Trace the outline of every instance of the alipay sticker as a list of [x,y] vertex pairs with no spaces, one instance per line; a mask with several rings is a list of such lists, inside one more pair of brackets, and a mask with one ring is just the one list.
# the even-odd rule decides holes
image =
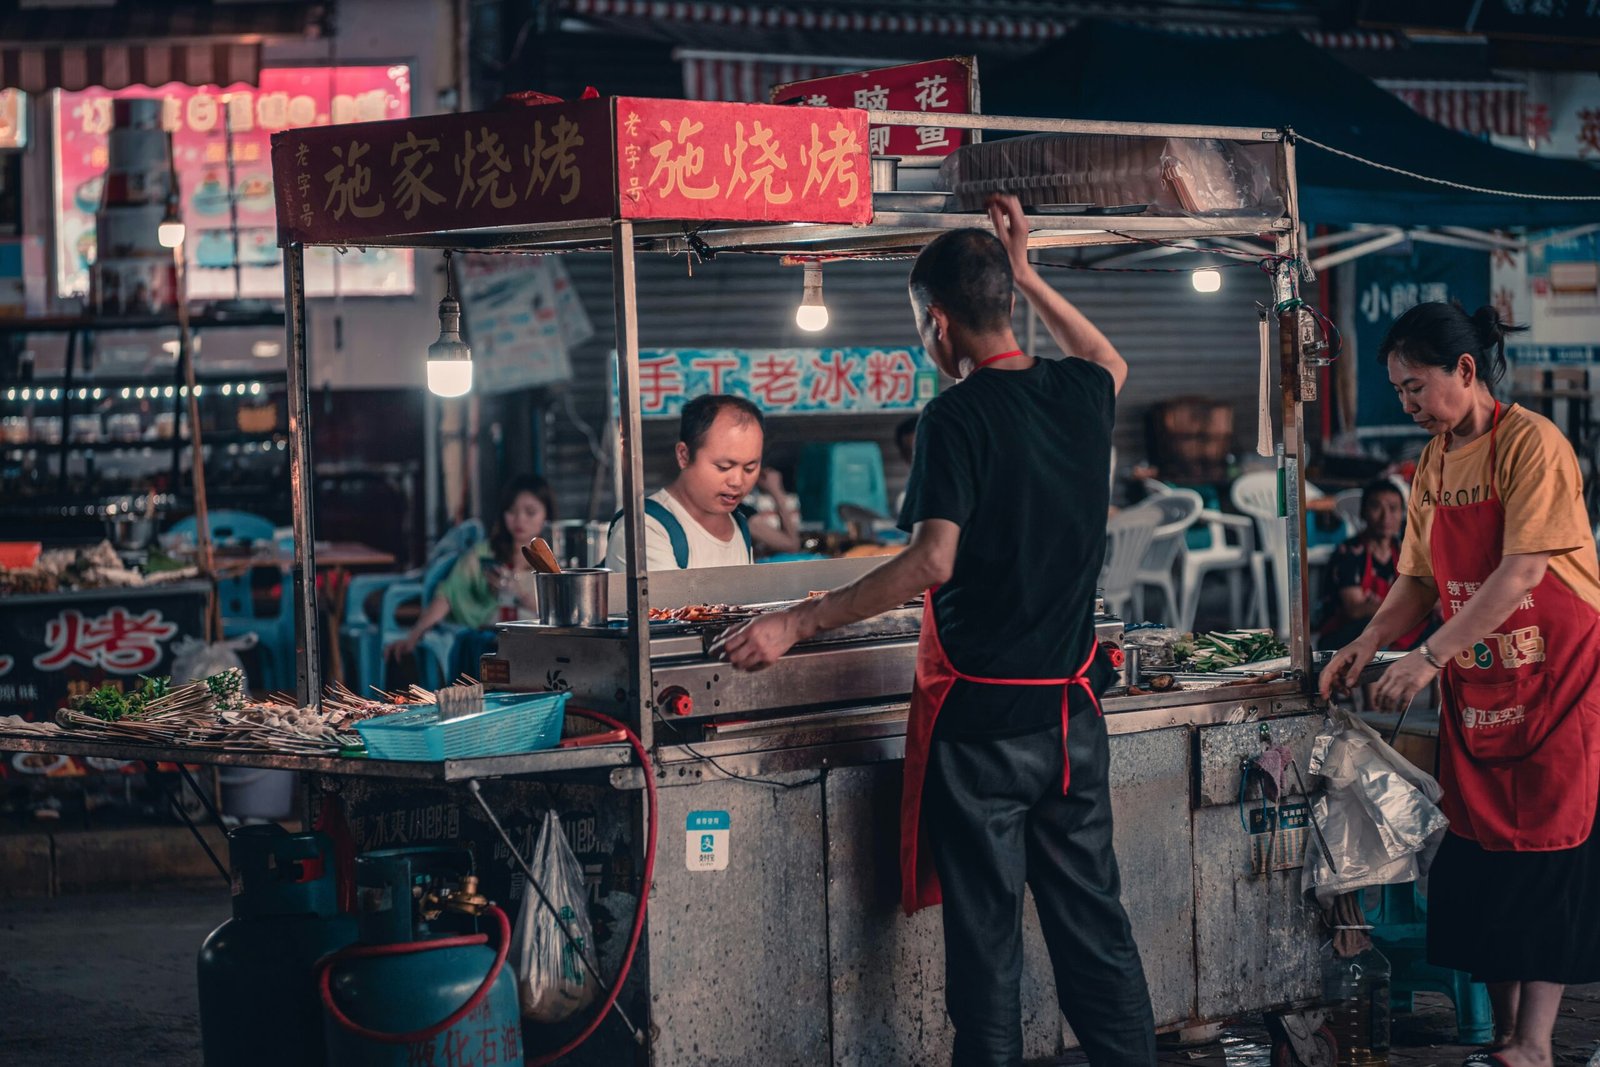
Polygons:
[[688,814],[686,822],[686,866],[689,871],[718,871],[727,869],[729,860],[730,816],[726,811],[693,811]]

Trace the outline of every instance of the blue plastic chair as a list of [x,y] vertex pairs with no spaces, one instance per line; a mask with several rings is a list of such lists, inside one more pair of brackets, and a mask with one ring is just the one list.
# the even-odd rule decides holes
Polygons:
[[[257,614],[253,584],[256,567],[240,574],[219,578],[216,585],[224,638],[236,638],[252,633],[256,635],[259,666],[254,688],[271,691],[293,688],[294,637],[293,587],[289,576],[273,569],[280,591],[275,609],[267,614]],[[248,512],[220,509],[208,513],[208,526],[214,545],[250,544],[261,541],[274,541],[275,527],[269,519]],[[196,517],[192,515],[176,522],[167,532],[195,540],[198,526]]]
[[[438,586],[448,576],[460,554],[444,554],[434,559],[425,569],[420,583],[396,583],[385,590],[381,603],[379,624],[380,649],[404,637],[409,628],[401,624],[396,617],[399,608],[408,603],[416,603],[422,610],[432,601]],[[458,671],[460,640],[469,628],[447,620],[436,625],[423,635],[416,647],[415,653],[419,685],[434,689],[454,678]],[[383,686],[387,687],[387,663],[382,666]]]
[[852,504],[883,515],[889,513],[887,491],[881,451],[875,442],[810,442],[803,446],[796,472],[796,490],[800,498],[802,515],[806,521],[824,524],[828,529],[843,530],[845,526],[838,513],[840,504]]
[[423,567],[402,573],[361,574],[352,577],[345,594],[345,608],[339,634],[348,652],[345,661],[353,672],[352,687],[357,693],[365,694],[369,686],[383,687],[386,683],[383,651],[386,641],[382,622],[384,615],[381,609],[376,617],[368,612],[367,605],[374,593],[381,592],[385,598],[394,590],[396,606],[413,597],[420,600],[423,594],[422,579],[427,568],[443,556],[456,557],[475,546],[484,536],[483,524],[474,518],[457,525],[443,535],[430,550]]
[[1412,1012],[1416,991],[1436,991],[1450,998],[1456,1010],[1458,1043],[1465,1045],[1486,1045],[1493,1037],[1493,1011],[1487,988],[1462,972],[1436,966],[1426,961],[1426,898],[1419,893],[1415,882],[1377,887],[1377,903],[1370,903],[1366,910],[1368,921],[1373,924],[1372,941],[1391,964],[1391,1010],[1399,1012]]

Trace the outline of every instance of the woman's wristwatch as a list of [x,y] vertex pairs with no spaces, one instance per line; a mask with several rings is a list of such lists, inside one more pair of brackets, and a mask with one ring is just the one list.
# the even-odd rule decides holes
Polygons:
[[1417,650],[1428,665],[1436,670],[1443,671],[1443,665],[1436,657],[1430,649],[1427,643],[1425,642],[1418,646]]

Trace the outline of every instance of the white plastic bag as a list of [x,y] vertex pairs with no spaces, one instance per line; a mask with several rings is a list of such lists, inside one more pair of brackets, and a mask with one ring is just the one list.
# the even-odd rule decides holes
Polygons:
[[231,668],[244,669],[238,652],[252,648],[258,643],[258,635],[252,632],[236,638],[209,644],[196,637],[182,637],[172,646],[174,657],[170,673],[175,683],[197,680],[221,673]]
[[557,815],[552,811],[546,813],[529,865],[555,912],[545,905],[533,885],[526,886],[509,954],[516,965],[519,999],[523,1016],[542,1023],[559,1022],[593,1001],[598,983],[583,960],[594,960],[592,927],[587,909],[582,869],[568,844]]
[[1435,780],[1404,759],[1368,725],[1340,711],[1327,729],[1315,739],[1309,770],[1324,779],[1326,790],[1313,801],[1312,817],[1335,861],[1331,863],[1315,833],[1309,842],[1302,884],[1326,908],[1340,894],[1369,886],[1409,882],[1424,873],[1449,823],[1436,804],[1442,790]]

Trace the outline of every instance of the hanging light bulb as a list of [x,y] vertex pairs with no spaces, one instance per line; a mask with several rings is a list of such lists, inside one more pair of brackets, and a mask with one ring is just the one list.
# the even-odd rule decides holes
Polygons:
[[1222,275],[1220,271],[1214,268],[1201,268],[1193,271],[1191,275],[1191,281],[1194,289],[1201,293],[1216,293],[1222,288]]
[[823,330],[829,323],[829,313],[822,296],[822,269],[820,263],[807,263],[804,268],[804,280],[802,301],[796,311],[795,322],[800,329],[813,332]]
[[170,131],[167,135],[168,194],[164,216],[158,227],[157,237],[160,245],[165,248],[174,249],[181,247],[185,241],[186,229],[180,214],[180,198],[173,152],[173,139]]
[[163,248],[176,249],[183,245],[186,237],[186,226],[179,215],[175,200],[169,200],[165,216],[158,227],[158,241]]
[[450,251],[445,252],[447,291],[438,308],[441,330],[438,340],[429,346],[427,356],[427,387],[436,395],[447,398],[462,396],[472,389],[471,349],[460,337],[461,306],[451,293]]

